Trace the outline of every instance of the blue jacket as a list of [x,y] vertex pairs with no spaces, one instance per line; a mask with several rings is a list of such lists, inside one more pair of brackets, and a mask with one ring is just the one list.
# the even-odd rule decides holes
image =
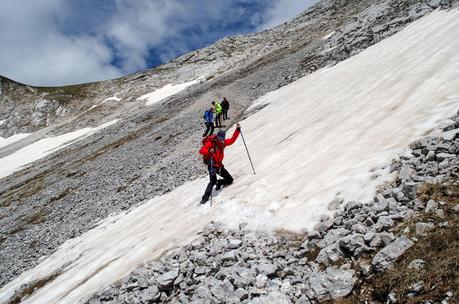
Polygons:
[[205,122],[213,122],[214,118],[213,117],[213,112],[209,110],[207,110],[206,112],[205,110],[204,117]]

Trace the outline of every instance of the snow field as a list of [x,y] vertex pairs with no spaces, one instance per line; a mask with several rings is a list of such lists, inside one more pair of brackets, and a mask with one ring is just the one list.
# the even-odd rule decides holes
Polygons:
[[[114,120],[93,128],[85,128],[53,137],[45,138],[35,142],[7,156],[0,159],[0,179],[20,170],[24,166],[48,155],[60,149],[72,144],[76,141],[87,137],[102,129],[107,127],[117,122],[119,120]],[[0,141],[0,148],[3,142],[4,141]],[[24,133],[24,137],[28,135]],[[4,140],[10,139],[8,138]]]
[[145,100],[147,106],[153,105],[166,98],[176,94],[183,90],[192,85],[200,82],[202,77],[199,78],[188,82],[174,85],[172,84],[168,84],[163,87],[156,90],[150,93],[144,95],[138,98],[138,100]]
[[30,133],[19,133],[6,138],[0,137],[0,149],[7,146],[24,138],[30,135]]

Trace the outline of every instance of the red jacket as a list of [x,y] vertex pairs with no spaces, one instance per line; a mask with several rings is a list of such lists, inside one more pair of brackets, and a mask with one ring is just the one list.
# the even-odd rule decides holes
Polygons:
[[240,131],[236,129],[233,134],[232,137],[223,141],[217,140],[213,142],[209,141],[204,145],[202,147],[199,151],[200,154],[205,155],[211,155],[209,151],[210,149],[214,149],[214,152],[212,156],[212,165],[216,167],[221,167],[223,166],[222,162],[224,157],[224,148],[227,146],[231,145],[235,142],[238,137],[240,133]]

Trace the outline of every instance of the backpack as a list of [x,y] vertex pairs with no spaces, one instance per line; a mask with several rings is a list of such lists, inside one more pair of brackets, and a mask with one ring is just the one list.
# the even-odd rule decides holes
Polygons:
[[[206,143],[211,142],[215,145],[216,137],[217,137],[216,134],[212,134],[207,136],[202,139],[202,145],[204,146]],[[207,154],[209,155],[203,155],[203,163],[207,165],[209,165],[211,161],[212,157],[211,154]]]

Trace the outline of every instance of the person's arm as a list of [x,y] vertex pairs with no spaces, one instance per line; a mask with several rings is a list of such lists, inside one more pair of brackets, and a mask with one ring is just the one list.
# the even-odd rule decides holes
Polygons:
[[208,142],[202,146],[200,150],[199,151],[200,154],[204,155],[208,155],[213,153],[214,152],[213,150],[213,146],[211,142],[210,141]]
[[233,144],[237,139],[240,133],[240,126],[238,122],[236,129],[233,133],[232,137],[228,139],[225,139],[225,146],[228,146]]

